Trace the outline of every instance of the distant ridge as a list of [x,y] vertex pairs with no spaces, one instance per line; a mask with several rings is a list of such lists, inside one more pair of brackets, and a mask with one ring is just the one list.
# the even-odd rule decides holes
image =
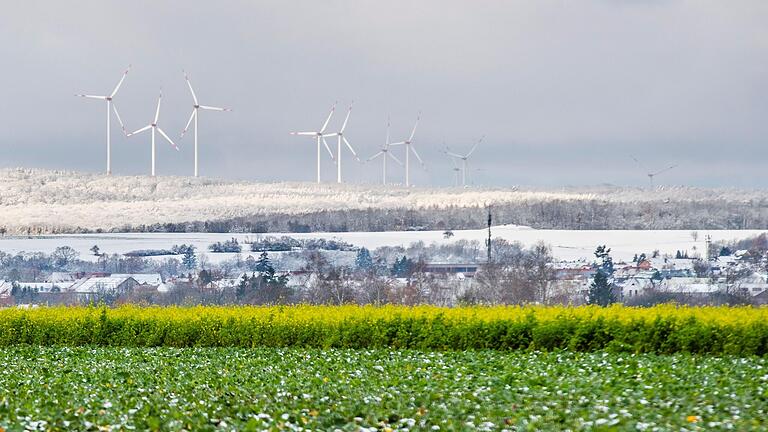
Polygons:
[[664,187],[651,191],[642,188],[610,186],[547,188],[520,187],[508,188],[408,188],[393,186],[277,182],[265,183],[189,177],[110,176],[67,171],[17,168],[0,170],[0,228],[10,234],[35,234],[102,231],[207,231],[211,232],[328,231],[374,231],[408,229],[450,229],[477,228],[483,225],[485,204],[494,204],[495,221],[539,228],[583,229],[768,229],[768,190],[721,188]]

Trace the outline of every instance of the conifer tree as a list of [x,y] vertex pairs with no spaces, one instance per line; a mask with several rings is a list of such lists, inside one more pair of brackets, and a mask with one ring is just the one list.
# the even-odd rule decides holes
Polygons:
[[607,306],[615,302],[616,300],[612,285],[613,266],[613,262],[610,256],[610,249],[604,246],[598,246],[595,252],[595,256],[600,260],[597,271],[595,274],[588,293],[588,303],[603,306]]

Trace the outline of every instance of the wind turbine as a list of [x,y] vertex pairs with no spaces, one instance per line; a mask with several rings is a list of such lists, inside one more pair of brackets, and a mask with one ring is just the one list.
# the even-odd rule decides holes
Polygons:
[[461,168],[459,168],[457,163],[456,162],[455,158],[451,157],[450,158],[453,164],[452,172],[453,170],[455,174],[455,180],[454,185],[455,187],[459,187],[460,180],[460,176]]
[[454,158],[462,160],[462,169],[461,167],[462,175],[462,186],[466,188],[467,161],[468,159],[476,149],[480,143],[485,139],[483,135],[475,144],[472,148],[466,155],[462,155],[450,152],[450,150],[446,148],[445,153],[450,156]]
[[231,111],[231,109],[210,106],[200,105],[187,74],[184,72],[185,79],[191,93],[194,103],[192,112],[186,125],[180,136],[181,139],[189,128],[194,119],[194,176],[199,177],[198,160],[198,112],[200,109],[214,111]]
[[155,135],[157,132],[164,138],[178,151],[179,149],[166,133],[157,125],[159,118],[162,95],[162,89],[159,96],[154,120],[148,125],[128,134],[130,136],[138,134],[147,130],[151,129],[151,175],[153,178],[156,174],[156,158]]
[[668,171],[678,166],[677,164],[676,164],[655,172],[652,172],[645,167],[638,159],[633,156],[630,157],[642,168],[646,170],[646,174],[649,179],[650,189],[653,190],[654,186],[653,180],[655,176]]
[[423,162],[419,155],[413,146],[413,140],[415,133],[417,127],[420,119],[420,113],[419,113],[411,133],[407,140],[390,144],[392,146],[405,145],[405,179],[406,187],[410,187],[410,170],[409,172],[410,164],[410,154],[412,151],[422,166],[424,166]]
[[321,183],[321,140],[333,160],[335,160],[334,156],[324,137],[335,135],[333,134],[324,134],[326,128],[335,110],[336,103],[334,103],[326,120],[319,131],[301,132],[291,132],[290,135],[311,136],[316,137],[317,147],[317,183]]
[[77,94],[76,96],[93,99],[106,100],[106,147],[107,151],[106,154],[107,166],[106,171],[109,176],[111,173],[111,132],[110,128],[111,124],[111,113],[113,111],[125,135],[125,128],[113,100],[115,96],[127,75],[131,67],[131,64],[124,72],[121,78],[111,93],[106,96],[95,95]]
[[469,181],[471,185],[476,186],[478,183],[478,177],[481,177],[474,174],[481,174],[484,176],[487,171],[486,169],[482,168],[475,168],[470,170],[470,172]]
[[367,159],[367,162],[371,161],[381,156],[383,163],[383,184],[386,185],[386,176],[387,158],[390,157],[401,166],[403,165],[401,161],[395,157],[392,153],[389,152],[390,142],[390,123],[388,118],[386,136],[386,140],[384,145],[379,152]]
[[351,103],[346,116],[346,117],[339,132],[323,135],[323,137],[330,136],[337,136],[337,151],[336,155],[337,173],[337,182],[340,183],[342,182],[341,168],[341,162],[342,160],[341,155],[342,145],[342,140],[348,148],[352,153],[357,161],[360,162],[360,160],[357,154],[354,149],[348,141],[344,135],[344,131],[347,125],[351,113],[352,107]]

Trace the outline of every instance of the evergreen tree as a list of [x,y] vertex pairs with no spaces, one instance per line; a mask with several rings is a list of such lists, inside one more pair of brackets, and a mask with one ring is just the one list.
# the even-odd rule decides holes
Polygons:
[[395,260],[392,265],[392,268],[390,269],[390,273],[393,277],[397,277],[399,272],[400,264],[400,259],[396,257]]
[[602,270],[598,270],[596,273],[590,286],[588,297],[588,303],[593,305],[608,306],[616,301],[611,285],[606,274]]
[[195,247],[191,245],[187,246],[182,244],[181,251],[183,255],[182,260],[182,264],[189,270],[194,270],[197,266],[197,258],[195,254]]
[[200,286],[202,287],[206,286],[212,282],[212,276],[210,272],[204,269],[199,272],[198,277],[198,281]]
[[659,270],[655,270],[655,271],[651,277],[652,280],[656,280],[659,281],[663,280],[663,277]]
[[411,275],[413,266],[413,262],[404,256],[400,259],[396,259],[393,265],[391,272],[394,277],[402,278],[407,277]]
[[368,271],[373,268],[373,260],[371,256],[370,252],[367,248],[363,247],[358,251],[355,262],[356,268],[360,271],[364,271],[362,272]]
[[588,295],[588,303],[603,306],[607,306],[615,302],[616,300],[612,285],[613,264],[609,249],[604,246],[598,246],[595,253],[596,257],[601,260],[590,287]]
[[255,271],[261,273],[262,277],[266,276],[269,280],[274,276],[275,272],[274,268],[271,264],[271,262],[266,251],[263,251],[260,256],[256,263]]
[[594,254],[601,261],[599,265],[600,267],[608,276],[612,276],[614,272],[613,260],[610,256],[611,248],[606,248],[605,244],[601,246],[598,246]]
[[247,274],[243,274],[243,275],[236,289],[236,299],[242,299],[246,294],[248,292],[251,285]]

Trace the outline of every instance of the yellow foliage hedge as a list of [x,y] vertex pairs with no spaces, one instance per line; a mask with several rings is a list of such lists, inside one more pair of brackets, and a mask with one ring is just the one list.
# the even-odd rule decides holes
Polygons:
[[604,308],[592,306],[574,307],[512,306],[443,308],[432,306],[300,306],[172,307],[148,307],[126,306],[117,308],[69,307],[0,310],[0,346],[23,344],[52,345],[163,346],[286,346],[363,348],[384,347],[426,349],[533,349],[546,350],[565,349],[583,351],[600,350],[670,353],[675,352],[764,355],[768,350],[768,308],[738,307],[687,307],[668,305],[645,308],[614,306]]

